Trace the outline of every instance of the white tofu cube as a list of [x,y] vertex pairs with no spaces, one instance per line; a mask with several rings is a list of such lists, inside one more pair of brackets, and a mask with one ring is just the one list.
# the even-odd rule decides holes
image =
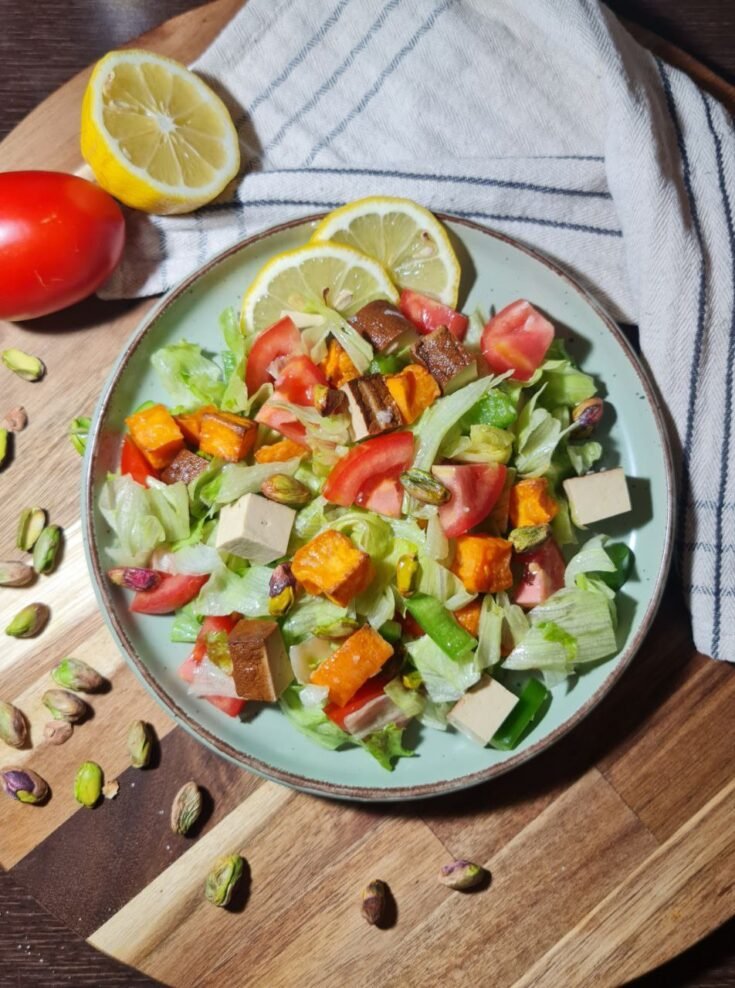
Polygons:
[[631,510],[631,503],[625,475],[621,467],[564,480],[563,486],[569,501],[572,521],[580,527],[627,512]]
[[448,713],[447,718],[450,724],[476,744],[485,747],[497,731],[518,702],[518,697],[494,679],[484,675],[479,682],[466,693]]
[[267,564],[285,555],[296,512],[290,507],[273,502],[260,495],[248,493],[234,503],[223,507],[220,514],[216,537],[216,548],[259,564]]

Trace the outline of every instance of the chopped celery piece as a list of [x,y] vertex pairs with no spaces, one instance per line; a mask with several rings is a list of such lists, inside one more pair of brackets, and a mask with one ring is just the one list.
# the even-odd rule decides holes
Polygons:
[[518,702],[491,740],[489,745],[500,750],[511,750],[515,748],[528,728],[537,720],[551,695],[549,690],[538,680],[531,678],[524,685],[519,696]]
[[476,639],[459,624],[443,604],[435,598],[423,593],[418,593],[406,600],[406,609],[423,630],[446,655],[455,660],[461,659],[477,645]]

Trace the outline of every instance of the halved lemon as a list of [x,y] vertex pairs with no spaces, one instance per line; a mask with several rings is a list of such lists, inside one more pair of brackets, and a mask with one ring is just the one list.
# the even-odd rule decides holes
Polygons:
[[84,95],[81,122],[81,151],[100,185],[126,205],[151,213],[168,214],[189,212],[214,199],[237,173],[240,162],[238,136],[229,113],[221,99],[197,76],[176,61],[147,51],[133,49],[111,52],[96,64]]
[[427,294],[454,308],[457,304],[460,276],[460,266],[445,229],[438,219],[428,210],[407,198],[373,196],[354,201],[330,213],[318,226],[312,236],[312,241],[339,243],[352,247],[379,261],[388,272],[397,286]]
[[387,299],[394,303],[398,300],[398,293],[383,267],[376,261],[352,248],[336,244],[311,244],[282,253],[273,258],[260,270],[243,299],[241,314],[244,325],[249,332],[259,332],[280,319],[284,311],[312,315],[331,310],[347,319],[367,303],[376,299]]

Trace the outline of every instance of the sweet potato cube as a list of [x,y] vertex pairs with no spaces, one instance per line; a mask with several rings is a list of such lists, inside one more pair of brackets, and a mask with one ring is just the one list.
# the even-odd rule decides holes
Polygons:
[[245,458],[254,445],[257,433],[257,425],[250,420],[231,413],[217,412],[205,414],[202,419],[199,450],[229,462],[237,462]]
[[206,405],[198,408],[191,412],[175,416],[175,419],[182,432],[187,443],[198,447],[200,438],[202,420],[204,415],[210,413],[217,413],[217,408],[213,405]]
[[339,388],[344,384],[360,376],[360,373],[351,360],[347,353],[335,338],[330,338],[327,355],[320,365],[330,385],[335,388]]
[[134,443],[141,451],[151,466],[158,470],[165,469],[173,460],[184,445],[184,437],[177,423],[164,405],[156,404],[139,411],[125,419]]
[[346,639],[344,643],[311,674],[311,683],[329,688],[329,701],[343,707],[367,680],[377,674],[393,653],[393,647],[367,624]]
[[245,699],[273,702],[278,699],[294,677],[280,630],[275,621],[265,620],[242,619],[237,623],[228,636],[229,651],[232,663],[235,688],[239,696]]
[[511,524],[513,528],[547,524],[555,517],[558,511],[558,504],[549,492],[547,478],[525,478],[512,486],[510,494],[509,512]]
[[288,438],[286,438],[271,444],[262,446],[255,451],[254,458],[257,463],[263,463],[284,462],[294,458],[303,456],[308,450],[303,446]]
[[479,597],[454,612],[455,619],[474,637],[478,637],[481,609],[482,605],[482,601]]
[[411,424],[440,396],[441,392],[437,383],[430,373],[422,366],[418,364],[410,364],[397,373],[386,377],[385,382],[389,392],[397,405],[406,424]]
[[368,586],[373,575],[373,569],[369,556],[357,548],[346,535],[328,528],[297,551],[292,559],[292,574],[308,593],[315,595],[322,594],[339,606],[345,606]]
[[455,554],[451,569],[459,578],[469,593],[493,593],[508,589],[512,586],[513,580],[510,565],[513,544],[504,539],[480,534],[478,535],[463,535],[457,538]]
[[181,481],[187,485],[208,468],[210,462],[187,449],[182,449],[161,475],[161,479],[167,484],[171,484]]

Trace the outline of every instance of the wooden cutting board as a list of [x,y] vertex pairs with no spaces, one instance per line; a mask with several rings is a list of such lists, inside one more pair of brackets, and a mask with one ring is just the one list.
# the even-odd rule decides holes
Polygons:
[[[0,799],[0,863],[53,914],[100,949],[173,986],[231,984],[256,986],[481,985],[617,985],[675,956],[735,913],[735,726],[735,669],[694,653],[681,596],[671,584],[652,632],[620,684],[591,717],[558,745],[511,775],[461,794],[401,807],[348,805],[305,796],[249,775],[212,754],[175,725],[144,691],[116,650],[96,606],[84,564],[79,521],[80,461],[64,436],[70,418],[91,411],[111,363],[150,302],[110,304],[94,300],[26,327],[0,324],[0,346],[18,346],[41,356],[49,369],[44,381],[29,385],[4,372],[0,384],[0,414],[19,403],[27,408],[31,424],[17,439],[15,462],[0,476],[0,558],[12,557],[16,520],[23,507],[42,504],[67,533],[64,557],[58,570],[31,589],[0,591],[0,627],[29,600],[45,600],[54,612],[48,630],[35,642],[4,639],[0,659],[0,695],[18,704],[31,718],[34,748],[17,754],[3,747],[1,764],[26,763],[48,778],[54,797],[41,809]],[[0,145],[0,168],[45,167],[71,171],[78,169],[78,117],[85,72],[48,99]],[[87,660],[110,678],[112,689],[94,701],[94,716],[61,748],[43,744],[41,695],[58,658],[71,654]],[[200,52],[239,6],[239,0],[220,0],[168,22],[137,42],[187,62]],[[215,910],[202,899],[202,881],[214,856],[240,849],[250,865],[247,886],[232,911]],[[195,838],[174,837],[167,826],[171,798],[187,779],[197,780],[209,793],[206,821]],[[70,792],[75,769],[90,757],[121,783],[119,796],[92,811],[77,808]],[[494,876],[490,887],[473,896],[453,893],[436,882],[438,866],[457,855],[485,863]],[[133,717],[152,721],[161,740],[159,764],[145,772],[126,767],[125,732]],[[384,932],[366,925],[359,912],[360,889],[376,876],[390,883],[397,906],[395,924]],[[732,90],[654,39],[654,46],[729,101]]]

